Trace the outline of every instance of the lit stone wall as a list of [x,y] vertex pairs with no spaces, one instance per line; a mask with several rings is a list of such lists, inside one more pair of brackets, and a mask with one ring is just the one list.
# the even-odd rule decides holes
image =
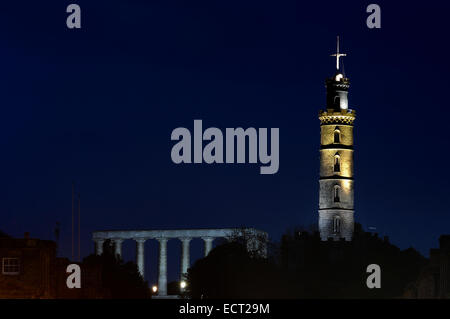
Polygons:
[[[353,180],[333,179],[329,179],[323,180],[323,179],[319,181],[320,188],[319,205],[320,209],[340,208],[354,210],[354,199]],[[339,202],[334,202],[334,188],[336,184],[340,187],[339,196]]]
[[321,145],[327,145],[334,144],[334,132],[337,127],[341,133],[341,140],[340,144],[348,146],[353,146],[353,126],[345,124],[332,124],[328,125],[321,125]]
[[[330,210],[323,210],[319,211],[319,226],[321,239],[325,241],[329,238],[333,238],[333,240],[338,240],[343,237],[346,241],[350,241],[352,239],[354,227],[354,211],[349,211],[332,209]],[[333,230],[333,225],[335,216],[339,216],[341,219],[341,230],[340,234],[336,234]]]
[[[344,149],[336,147],[337,148],[325,149],[320,149],[320,177],[333,176],[335,175],[349,178],[353,176],[353,150],[349,149]],[[334,172],[335,155],[337,155],[339,156],[340,168],[340,172]]]
[[[354,224],[354,192],[353,169],[353,121],[355,117],[354,111],[350,110],[342,110],[338,112],[328,110],[319,112],[319,118],[321,122],[320,176],[319,186],[319,228],[321,239],[326,240],[330,238],[337,240],[343,239],[348,240],[352,239]],[[339,170],[335,171],[336,156],[338,156],[339,162]],[[335,189],[337,186],[339,195],[337,200],[335,200]],[[336,142],[335,135],[337,129],[339,133],[339,138]],[[335,230],[335,223],[340,224]]]

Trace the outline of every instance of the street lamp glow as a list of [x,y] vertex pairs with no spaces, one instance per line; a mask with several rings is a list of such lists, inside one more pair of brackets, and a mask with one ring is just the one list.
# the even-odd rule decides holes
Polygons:
[[158,287],[155,285],[153,285],[152,288],[153,293],[156,293],[158,291]]
[[180,284],[181,289],[184,289],[187,285],[188,284],[184,281],[181,281]]

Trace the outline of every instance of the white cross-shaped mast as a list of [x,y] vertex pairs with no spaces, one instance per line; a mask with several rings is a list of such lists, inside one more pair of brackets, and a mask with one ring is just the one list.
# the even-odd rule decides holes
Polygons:
[[335,56],[336,58],[336,69],[339,70],[339,66],[340,66],[339,62],[339,58],[342,57],[346,56],[346,54],[342,53],[339,52],[339,36],[337,36],[337,53],[330,56]]

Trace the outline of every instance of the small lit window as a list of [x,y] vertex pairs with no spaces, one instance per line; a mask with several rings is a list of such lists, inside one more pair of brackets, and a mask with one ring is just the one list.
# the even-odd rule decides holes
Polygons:
[[336,154],[334,157],[334,172],[340,172],[340,158],[339,154]]
[[2,273],[5,275],[16,275],[20,273],[20,266],[19,259],[17,258],[3,258],[2,263]]
[[333,220],[333,229],[334,233],[338,234],[339,233],[341,232],[341,221],[339,216],[335,216]]
[[334,188],[334,202],[340,202],[340,188],[337,184]]
[[335,143],[339,144],[341,140],[341,134],[340,130],[336,128],[334,132],[334,143]]

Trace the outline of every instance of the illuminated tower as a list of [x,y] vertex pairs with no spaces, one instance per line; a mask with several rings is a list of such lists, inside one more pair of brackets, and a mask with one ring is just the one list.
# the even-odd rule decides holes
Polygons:
[[326,240],[331,237],[335,240],[343,238],[349,242],[352,238],[354,226],[353,147],[353,125],[355,118],[355,111],[348,109],[348,98],[349,80],[340,69],[340,58],[346,55],[339,52],[339,37],[337,43],[337,53],[331,56],[336,56],[336,74],[331,78],[326,79],[327,99],[326,111],[319,111],[319,117],[321,129],[320,170],[319,219],[319,228],[321,239]]

